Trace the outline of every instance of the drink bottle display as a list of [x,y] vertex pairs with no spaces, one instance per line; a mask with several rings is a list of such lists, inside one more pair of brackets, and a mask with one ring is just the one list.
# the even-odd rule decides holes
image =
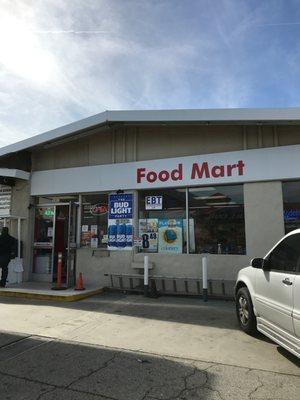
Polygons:
[[117,247],[122,247],[120,248],[126,247],[126,225],[125,223],[121,223],[117,225]]
[[108,246],[111,247],[116,247],[117,233],[117,226],[115,225],[110,225],[108,228]]
[[132,247],[133,243],[133,228],[131,224],[127,224],[129,225],[126,225],[126,247]]

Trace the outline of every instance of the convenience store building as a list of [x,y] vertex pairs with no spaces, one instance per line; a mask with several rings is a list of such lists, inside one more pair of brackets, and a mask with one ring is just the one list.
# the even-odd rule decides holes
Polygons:
[[144,254],[148,253],[155,275],[193,278],[201,276],[201,258],[203,253],[209,253],[209,278],[234,281],[239,269],[248,264],[251,258],[264,255],[269,248],[287,232],[300,226],[300,108],[284,109],[235,109],[136,111],[107,111],[94,116],[33,137],[0,149],[0,223],[9,227],[13,235],[21,234],[24,271],[23,280],[50,282],[56,279],[56,267],[58,252],[63,253],[64,277],[69,285],[73,285],[75,271],[83,272],[86,284],[108,285],[106,274],[114,273],[131,274],[142,264]]

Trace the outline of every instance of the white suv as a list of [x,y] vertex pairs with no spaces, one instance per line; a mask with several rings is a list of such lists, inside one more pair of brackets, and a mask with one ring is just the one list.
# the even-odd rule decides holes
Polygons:
[[237,315],[241,329],[248,334],[253,334],[258,330],[295,355],[300,358],[300,228],[289,233],[274,246],[264,258],[256,258],[251,261],[251,266],[242,269],[238,275],[235,291]]

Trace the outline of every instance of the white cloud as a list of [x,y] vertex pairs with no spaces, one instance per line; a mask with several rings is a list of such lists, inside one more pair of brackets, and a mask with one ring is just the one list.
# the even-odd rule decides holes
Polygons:
[[[299,58],[299,48],[284,47],[269,34],[272,23],[277,23],[286,2],[282,0],[267,3],[232,0],[159,0],[86,0],[50,0],[38,2],[34,0],[2,0],[0,7],[0,136],[2,143],[8,143],[108,109],[153,108],[179,108],[253,106],[266,105],[265,93],[267,85],[276,87],[277,92],[283,84],[287,93],[291,86],[282,77],[290,71],[295,77]],[[297,86],[300,82],[296,82],[293,94],[285,102],[297,102]],[[284,53],[284,58],[281,65],[271,68]],[[272,106],[275,96],[270,92],[268,105]]]

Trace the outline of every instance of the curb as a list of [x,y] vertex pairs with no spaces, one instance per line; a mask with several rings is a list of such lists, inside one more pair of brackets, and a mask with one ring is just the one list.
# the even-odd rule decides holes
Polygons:
[[104,292],[104,288],[100,288],[94,290],[83,293],[81,293],[63,296],[59,295],[51,295],[39,293],[22,292],[16,291],[12,291],[0,290],[0,297],[10,297],[19,298],[32,299],[45,300],[65,302],[72,302],[81,300]]

